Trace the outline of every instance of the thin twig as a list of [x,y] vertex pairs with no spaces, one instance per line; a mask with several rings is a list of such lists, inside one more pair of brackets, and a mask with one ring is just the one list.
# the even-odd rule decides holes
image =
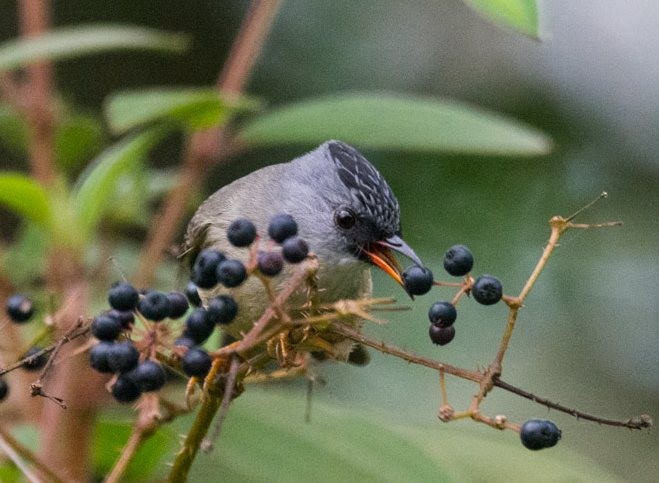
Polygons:
[[234,356],[231,360],[231,364],[228,373],[223,393],[222,401],[217,415],[211,436],[204,439],[202,443],[202,449],[206,452],[212,451],[214,444],[219,437],[225,420],[228,413],[229,407],[234,395],[234,391],[240,362],[238,358]]
[[550,401],[549,399],[543,398],[503,381],[498,378],[494,378],[494,385],[515,394],[552,409],[569,414],[577,418],[595,422],[604,425],[620,427],[625,427],[631,429],[642,429],[651,427],[653,423],[650,416],[642,415],[623,421],[604,418],[587,413]]
[[0,426],[0,445],[3,451],[7,454],[26,477],[32,481],[43,481],[36,476],[21,462],[21,458],[29,462],[43,474],[50,481],[54,483],[60,483],[63,481],[38,457],[28,448],[23,445],[10,434],[4,427]]

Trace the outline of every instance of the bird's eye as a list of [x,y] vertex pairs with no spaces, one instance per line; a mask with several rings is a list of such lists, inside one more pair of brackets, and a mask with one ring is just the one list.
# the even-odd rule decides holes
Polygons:
[[337,226],[345,230],[352,228],[355,224],[356,220],[356,217],[354,213],[348,209],[343,208],[336,211],[335,216],[335,222]]

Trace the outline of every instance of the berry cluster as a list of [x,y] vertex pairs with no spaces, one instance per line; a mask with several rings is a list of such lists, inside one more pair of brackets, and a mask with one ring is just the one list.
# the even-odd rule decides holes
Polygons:
[[[210,248],[204,249],[197,256],[192,267],[191,279],[183,293],[177,292],[139,291],[127,282],[114,284],[108,294],[109,310],[99,315],[92,321],[91,330],[98,343],[90,351],[90,365],[99,372],[116,374],[111,393],[119,402],[133,402],[143,393],[160,389],[166,382],[166,370],[155,358],[155,348],[158,343],[173,348],[173,353],[180,358],[180,367],[187,376],[203,378],[208,374],[212,364],[211,356],[201,347],[213,333],[215,327],[229,324],[237,317],[239,306],[230,295],[220,295],[207,300],[204,308],[198,289],[211,289],[219,285],[229,288],[237,287],[247,279],[252,270],[258,270],[262,275],[270,277],[280,273],[285,263],[299,263],[307,257],[309,249],[305,241],[297,235],[297,224],[290,215],[279,215],[272,218],[268,227],[268,235],[281,250],[251,251],[255,256],[248,269],[241,261],[228,258],[223,252]],[[237,219],[227,229],[227,240],[236,247],[250,247],[257,239],[256,227],[248,219]],[[171,344],[166,341],[171,332],[164,321],[182,318],[188,312],[179,337]],[[150,335],[135,343],[129,338],[137,319],[143,321]],[[190,304],[194,307],[188,314]]]
[[[438,345],[445,345],[452,341],[455,336],[455,329],[453,325],[457,317],[457,313],[454,303],[446,301],[437,301],[432,304],[429,310],[428,317],[430,321],[429,336],[432,342]],[[463,245],[455,245],[445,252],[443,263],[444,268],[450,276],[467,277],[473,267],[474,259],[470,249]],[[503,296],[502,285],[498,278],[491,275],[482,275],[474,281],[469,290],[477,302],[484,305],[491,305],[497,303]],[[430,274],[430,281],[426,282],[430,288],[432,284],[432,274]]]

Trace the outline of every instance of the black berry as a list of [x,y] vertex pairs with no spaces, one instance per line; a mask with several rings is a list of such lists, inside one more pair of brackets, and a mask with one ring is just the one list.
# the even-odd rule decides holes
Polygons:
[[452,325],[455,321],[457,317],[457,312],[455,306],[449,302],[443,301],[437,301],[431,305],[428,314],[429,319],[431,323],[440,327],[447,327]]
[[424,295],[432,288],[433,280],[433,274],[429,269],[417,265],[413,265],[405,270],[402,277],[406,291],[411,295]]
[[294,236],[286,239],[282,244],[282,254],[285,260],[290,263],[298,263],[302,261],[307,257],[309,250],[307,242],[298,236]]
[[124,403],[132,402],[138,399],[141,393],[140,389],[138,385],[129,374],[121,374],[117,379],[111,390],[113,397],[118,401]]
[[16,294],[9,297],[6,302],[6,312],[13,322],[20,323],[28,321],[34,315],[34,307],[32,301],[24,295]]
[[471,251],[465,245],[455,245],[448,250],[445,254],[443,262],[443,266],[448,273],[453,276],[463,276],[470,272],[473,266],[474,260]]
[[520,438],[524,446],[531,450],[538,450],[555,446],[561,437],[561,432],[555,424],[549,420],[532,419],[525,422],[522,426],[520,432]]
[[483,275],[476,280],[472,288],[471,292],[475,300],[479,303],[485,305],[491,305],[497,303],[501,298],[503,294],[502,285],[498,278],[490,275]]
[[188,301],[185,295],[179,292],[174,291],[167,294],[167,298],[169,302],[170,310],[168,316],[172,319],[176,319],[182,317],[187,311],[189,307]]
[[244,219],[237,219],[230,224],[227,230],[227,238],[231,244],[237,247],[246,247],[253,243],[256,237],[256,227],[250,220],[242,218]]
[[441,345],[445,345],[452,341],[455,335],[455,330],[454,326],[442,327],[431,323],[429,330],[429,336],[431,340],[434,344]]
[[9,386],[5,379],[1,378],[0,379],[0,401],[3,401],[8,396],[9,392]]
[[174,346],[181,346],[190,348],[195,346],[196,345],[197,345],[194,340],[190,337],[186,335],[183,335],[174,341]]
[[220,252],[213,249],[204,249],[198,255],[192,268],[191,279],[199,288],[211,288],[217,284],[217,277],[216,273],[218,265],[227,258]]
[[182,368],[185,374],[189,376],[201,377],[205,377],[208,373],[213,362],[207,352],[199,348],[189,348],[182,360]]
[[109,373],[113,372],[108,363],[108,356],[111,350],[111,346],[115,345],[111,342],[101,341],[90,349],[89,358],[91,367],[97,371],[103,373]]
[[132,343],[128,341],[113,343],[108,349],[107,360],[108,365],[112,372],[117,372],[121,373],[129,371],[136,367],[139,361],[139,353]]
[[278,243],[282,243],[286,239],[296,235],[298,230],[298,227],[296,222],[292,216],[287,214],[280,214],[282,215],[277,215],[271,218],[268,228],[268,233],[271,238]]
[[161,321],[169,316],[171,310],[171,306],[168,297],[163,292],[153,291],[147,294],[138,302],[137,309],[144,317],[155,322]]
[[208,303],[208,316],[210,321],[215,324],[225,325],[233,321],[237,314],[238,310],[238,305],[234,299],[227,295],[221,295],[214,298]]
[[131,284],[124,282],[119,282],[112,286],[108,294],[108,302],[112,308],[122,311],[129,311],[135,308],[139,299],[139,293]]
[[113,317],[117,319],[121,322],[123,329],[130,329],[132,324],[134,323],[134,315],[132,311],[121,311],[113,309],[105,313],[109,316]]
[[34,356],[42,350],[42,348],[37,346],[33,346],[24,354],[22,358],[28,358],[23,364],[23,369],[30,371],[35,371],[40,369],[44,367],[48,360],[48,354],[42,354],[38,356]]
[[238,260],[232,259],[228,259],[223,261],[218,265],[216,274],[218,282],[229,288],[236,287],[243,283],[247,276],[247,273],[244,264]]
[[183,336],[191,339],[195,345],[201,344],[206,341],[213,331],[215,327],[214,323],[210,319],[208,312],[202,308],[197,308],[191,312],[186,321]]
[[123,329],[122,322],[117,318],[108,313],[106,314],[102,314],[98,316],[92,321],[91,328],[92,333],[97,339],[105,341],[112,341],[116,339]]
[[140,363],[127,375],[137,384],[141,392],[146,392],[155,391],[163,387],[167,378],[165,370],[161,364],[151,360],[147,360]]
[[201,300],[198,291],[198,287],[194,282],[190,281],[187,285],[185,289],[185,294],[188,300],[191,305],[197,307],[201,305]]
[[357,344],[352,350],[349,355],[347,361],[349,363],[358,366],[365,366],[369,364],[370,360],[370,355],[367,349],[361,344]]
[[259,271],[263,274],[267,276],[274,276],[280,273],[283,267],[283,259],[281,254],[277,252],[259,252],[257,258],[257,264]]

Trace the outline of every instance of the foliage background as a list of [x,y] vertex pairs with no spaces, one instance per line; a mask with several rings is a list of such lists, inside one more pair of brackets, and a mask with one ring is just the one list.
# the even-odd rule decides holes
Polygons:
[[[659,276],[659,159],[656,154],[659,111],[658,5],[650,0],[549,1],[542,11],[544,41],[540,43],[490,24],[458,1],[362,2],[285,1],[247,91],[275,105],[315,95],[347,90],[383,90],[453,98],[505,113],[544,130],[556,143],[552,155],[534,158],[508,158],[365,151],[387,178],[401,201],[406,239],[438,274],[444,249],[455,243],[466,243],[476,255],[476,272],[498,274],[510,292],[517,292],[539,255],[548,235],[546,221],[553,214],[567,215],[605,189],[611,196],[583,217],[587,221],[624,220],[624,227],[568,234],[526,305],[504,366],[505,379],[536,393],[575,407],[615,418],[647,412],[657,417],[659,406],[659,309],[656,286]],[[118,21],[192,33],[193,49],[181,58],[117,53],[60,63],[56,69],[59,86],[66,99],[97,115],[106,96],[120,89],[153,85],[212,85],[245,9],[245,2],[158,1],[69,1],[52,4],[56,26],[92,21]],[[337,364],[321,371],[328,383],[315,392],[321,422],[324,406],[374,412],[396,427],[433,427],[445,453],[448,448],[479,461],[488,461],[501,445],[488,446],[487,441],[514,440],[515,436],[464,422],[444,426],[435,419],[438,394],[435,374],[377,354],[364,370]],[[441,350],[427,342],[425,311],[438,292],[417,299],[412,313],[393,316],[389,325],[370,331],[395,344],[459,365],[474,367],[489,362],[505,320],[504,307],[484,308],[462,303],[456,340]],[[583,455],[622,481],[648,481],[657,478],[658,432],[633,433],[577,421],[563,414],[549,415],[563,430],[563,441],[548,457],[558,459]],[[256,167],[289,159],[312,146],[251,151],[230,165],[217,168],[199,190],[199,198]],[[518,421],[547,414],[541,407],[495,390],[484,405],[490,414],[503,413]],[[12,2],[0,4],[0,39],[17,36]],[[467,404],[474,387],[450,379],[450,399],[456,407]],[[302,386],[292,384],[283,404],[297,404],[301,421],[305,398]],[[159,151],[153,163],[166,168],[179,158],[176,145]],[[13,151],[0,147],[1,167],[22,168],[22,163]],[[403,296],[393,283],[376,274],[377,294]],[[503,460],[541,458],[512,443]],[[247,395],[236,402],[234,425],[251,414]],[[11,238],[14,219],[3,212],[0,231]],[[212,458],[194,469],[198,478],[213,474]],[[271,433],[266,428],[256,433],[266,441]],[[374,428],[370,437],[387,439]]]

